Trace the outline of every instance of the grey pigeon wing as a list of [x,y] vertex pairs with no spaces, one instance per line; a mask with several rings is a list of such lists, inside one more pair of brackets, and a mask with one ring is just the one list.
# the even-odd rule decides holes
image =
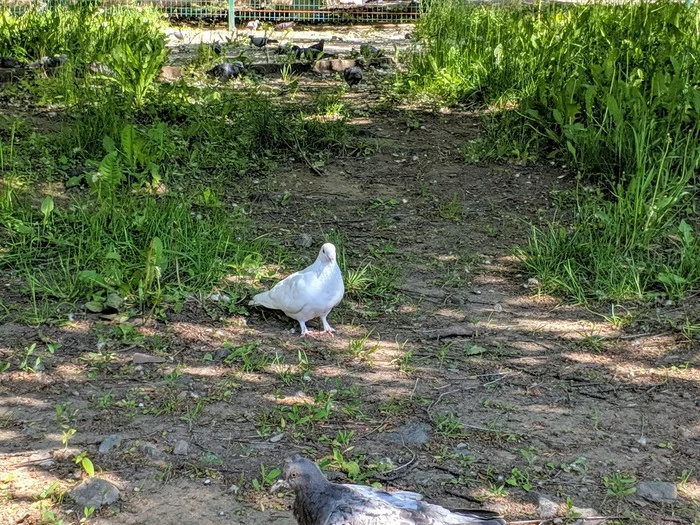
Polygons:
[[407,491],[398,491],[391,493],[368,486],[358,485],[345,485],[349,488],[367,498],[377,498],[399,508],[410,510],[419,510],[421,506],[420,502],[424,497],[418,493]]
[[394,508],[390,505],[380,500],[366,500],[362,502],[345,503],[338,505],[323,523],[325,525],[419,525],[413,520],[406,517],[401,509]]

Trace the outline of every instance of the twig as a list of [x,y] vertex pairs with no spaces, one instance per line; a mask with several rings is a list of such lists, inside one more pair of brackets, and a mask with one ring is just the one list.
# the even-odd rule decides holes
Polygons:
[[483,384],[482,383],[482,387],[484,387],[493,384],[502,380],[506,378],[506,377],[511,374],[505,373],[496,379]]
[[411,449],[405,445],[402,446],[409,451],[412,457],[409,461],[401,465],[390,470],[384,472],[380,474],[375,474],[374,477],[383,481],[392,481],[398,478],[399,475],[390,476],[388,475],[394,472],[397,472],[411,465],[415,462],[417,457],[415,453]]

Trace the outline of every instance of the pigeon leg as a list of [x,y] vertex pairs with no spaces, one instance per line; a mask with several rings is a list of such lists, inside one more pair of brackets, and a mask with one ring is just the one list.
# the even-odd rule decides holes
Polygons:
[[309,330],[306,325],[304,321],[299,321],[301,334],[301,337],[312,336],[312,331]]
[[323,314],[325,315],[322,315],[320,319],[321,319],[324,331],[324,333],[328,333],[332,338],[334,336],[333,333],[336,330],[327,322],[327,318],[326,318],[328,314]]

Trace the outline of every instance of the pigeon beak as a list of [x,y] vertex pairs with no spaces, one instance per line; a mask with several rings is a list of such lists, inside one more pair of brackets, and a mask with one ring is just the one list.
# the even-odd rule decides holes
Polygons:
[[326,256],[330,263],[333,263],[334,261],[334,257],[332,255],[328,254],[326,254]]
[[279,479],[274,483],[270,489],[270,493],[274,494],[278,492],[282,489],[289,490],[290,487],[286,481],[282,479]]

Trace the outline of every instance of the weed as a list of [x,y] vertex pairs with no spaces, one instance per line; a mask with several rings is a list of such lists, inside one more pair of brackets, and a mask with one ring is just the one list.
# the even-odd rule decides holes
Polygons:
[[25,349],[24,357],[19,365],[19,369],[26,372],[30,372],[34,373],[39,370],[41,363],[41,357],[33,355],[36,349],[36,343],[32,343],[30,346]]
[[516,467],[514,467],[511,471],[510,475],[505,481],[507,485],[520,488],[528,492],[532,490],[533,486],[530,480],[530,475],[528,470],[522,470]]
[[80,465],[83,469],[88,475],[89,477],[93,477],[95,475],[94,466],[91,460],[87,456],[87,451],[82,451],[81,453],[76,455],[73,460],[76,465]]
[[355,483],[361,482],[372,474],[371,472],[362,472],[359,461],[346,459],[338,448],[334,448],[331,457],[322,459],[319,463],[320,468],[329,468],[345,473],[350,480]]
[[438,215],[443,219],[455,222],[461,222],[463,213],[461,201],[454,195],[451,200],[445,203],[439,204],[437,210]]
[[271,487],[275,480],[281,474],[281,470],[277,467],[270,469],[266,468],[264,464],[261,463],[260,468],[261,475],[260,480],[256,479],[252,479],[252,484],[254,489],[259,492],[262,492]]
[[388,416],[398,416],[402,414],[407,411],[409,403],[406,399],[402,398],[390,398],[380,403],[378,407],[379,412],[383,415]]
[[263,370],[270,362],[270,358],[266,354],[259,351],[258,346],[259,342],[253,342],[236,347],[230,343],[223,343],[222,348],[230,351],[223,361],[229,365],[240,364],[242,371],[246,373]]
[[496,499],[504,498],[508,496],[508,491],[503,484],[499,485],[489,481],[489,486],[487,491],[487,495],[489,498]]
[[618,499],[621,499],[633,494],[636,492],[636,486],[637,478],[633,475],[626,475],[616,472],[609,476],[603,476],[603,486],[607,489],[606,494],[607,496],[611,496]]
[[463,435],[463,426],[457,417],[452,414],[436,414],[435,419],[438,432],[447,437],[458,437]]
[[368,346],[367,342],[372,333],[371,331],[364,336],[356,339],[350,339],[348,345],[348,350],[351,355],[364,361],[371,365],[373,364],[373,353],[376,352],[379,347],[379,342]]

